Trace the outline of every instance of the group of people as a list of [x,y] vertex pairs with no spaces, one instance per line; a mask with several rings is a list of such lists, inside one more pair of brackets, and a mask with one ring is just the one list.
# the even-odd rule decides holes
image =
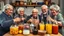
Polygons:
[[56,5],[52,5],[49,7],[46,5],[42,5],[41,8],[42,11],[40,15],[37,13],[39,12],[38,9],[34,8],[32,11],[32,14],[28,16],[24,13],[25,9],[23,7],[19,7],[17,10],[18,14],[13,17],[15,18],[12,17],[13,11],[14,10],[12,5],[8,4],[6,4],[4,10],[5,8],[4,13],[3,11],[0,15],[0,36],[4,36],[2,35],[9,31],[11,25],[13,25],[17,23],[22,23],[22,24],[30,22],[31,23],[37,24],[42,23],[47,24],[48,23],[52,23],[57,24],[62,27],[64,23],[64,22],[61,12],[60,14],[61,10],[60,12],[60,7],[59,6],[55,4]]

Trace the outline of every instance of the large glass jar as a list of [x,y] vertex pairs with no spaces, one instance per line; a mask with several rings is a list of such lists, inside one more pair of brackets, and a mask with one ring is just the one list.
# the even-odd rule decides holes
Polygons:
[[14,25],[13,24],[10,28],[10,34],[14,35],[18,34],[18,26]]
[[53,35],[54,34],[58,34],[58,25],[54,24],[53,23],[52,30]]
[[24,25],[23,24],[19,24],[19,26],[18,24],[19,30],[23,30]]
[[23,32],[24,25],[22,24],[20,24],[18,25],[19,29],[19,34],[22,34]]
[[29,35],[30,33],[29,24],[24,24],[23,34],[25,35]]

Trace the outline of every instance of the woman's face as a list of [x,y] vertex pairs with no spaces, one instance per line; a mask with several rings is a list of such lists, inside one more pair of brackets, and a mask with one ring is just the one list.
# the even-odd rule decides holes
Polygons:
[[20,12],[21,17],[22,16],[24,15],[24,11],[22,9]]
[[55,16],[59,13],[55,10],[53,9],[52,9],[51,10],[51,14]]
[[39,12],[32,12],[33,17],[37,17],[38,13]]

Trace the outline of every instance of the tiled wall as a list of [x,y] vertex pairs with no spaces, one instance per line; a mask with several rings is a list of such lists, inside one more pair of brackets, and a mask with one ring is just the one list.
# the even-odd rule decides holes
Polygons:
[[[25,8],[25,13],[29,15],[32,13],[32,9],[35,7],[28,7],[29,8]],[[40,7],[36,7],[37,8],[39,12],[38,11],[39,15],[41,12],[41,8]]]

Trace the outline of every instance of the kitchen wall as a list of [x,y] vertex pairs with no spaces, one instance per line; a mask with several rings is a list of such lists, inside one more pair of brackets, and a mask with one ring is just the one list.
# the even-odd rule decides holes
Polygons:
[[[30,15],[32,12],[32,10],[34,7],[26,7],[28,8],[24,7],[23,7],[25,10],[25,14]],[[37,13],[40,14],[41,12],[41,7],[35,7],[36,8],[37,8],[39,12]],[[18,8],[17,6],[16,10],[16,12]]]
[[1,11],[4,11],[1,9],[5,9],[3,8],[4,6],[4,2],[2,1],[1,0],[0,5],[0,15],[2,12]]
[[59,3],[59,0],[51,0],[51,2],[53,2],[57,4]]
[[[32,13],[32,10],[34,7],[27,7],[29,8],[25,8],[25,13],[29,15]],[[39,12],[37,13],[40,14],[41,12],[41,7],[35,7],[36,8],[37,8]]]

